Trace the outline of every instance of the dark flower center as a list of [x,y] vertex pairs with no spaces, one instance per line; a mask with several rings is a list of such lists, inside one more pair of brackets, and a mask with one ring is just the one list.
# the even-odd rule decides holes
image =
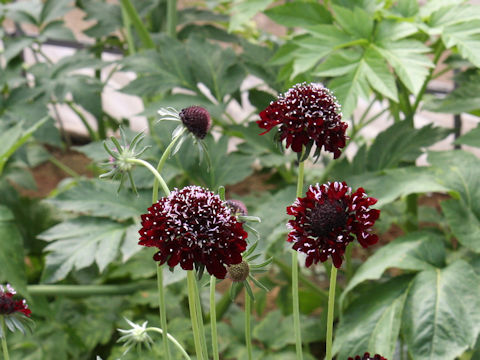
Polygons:
[[10,298],[5,296],[3,297],[0,296],[0,314],[10,314],[14,312],[15,310],[15,301]]
[[347,217],[346,206],[344,202],[340,200],[332,200],[328,199],[321,203],[317,203],[311,212],[309,217],[311,233],[315,236],[326,236],[335,229],[346,225]]

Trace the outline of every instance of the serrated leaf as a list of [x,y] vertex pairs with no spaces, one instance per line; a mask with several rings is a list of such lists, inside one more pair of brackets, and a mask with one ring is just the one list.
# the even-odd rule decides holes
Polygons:
[[87,180],[79,182],[76,186],[61,193],[56,198],[45,200],[49,203],[62,210],[80,214],[101,217],[108,217],[118,220],[124,220],[137,217],[144,212],[150,204],[148,197],[138,197],[129,192],[117,193],[117,186],[108,181],[100,180]]
[[404,84],[413,94],[417,94],[429,73],[429,69],[434,66],[432,62],[425,54],[431,50],[417,40],[401,40],[399,41],[383,41],[375,44],[376,48],[381,55],[391,66]]
[[[467,133],[458,138],[455,142],[455,144],[461,144],[476,147],[480,147],[480,123],[479,123],[476,128],[473,129]],[[480,101],[480,96],[478,99],[479,103]]]
[[447,48],[450,48],[456,46],[460,54],[474,64],[476,67],[480,67],[480,19],[449,26],[442,30],[442,38]]
[[231,32],[241,30],[244,24],[246,24],[253,16],[267,8],[269,4],[273,2],[273,0],[236,0],[231,10],[231,17],[229,25],[229,31]]
[[298,2],[293,3],[287,3],[267,9],[264,13],[266,15],[274,21],[284,26],[291,27],[304,27],[314,25],[332,23],[332,17],[329,11],[322,5],[318,3]]
[[[119,245],[124,238],[129,223],[118,223],[107,219],[82,217],[63,222],[49,229],[38,236],[38,238],[50,242],[45,249],[46,253],[47,251],[45,272],[43,276],[45,282],[55,282],[64,279],[70,271],[83,269],[91,265],[95,262],[103,269],[109,262],[113,261],[117,254]],[[98,252],[102,249],[108,249],[106,255]],[[108,245],[113,244],[117,247],[114,255],[114,249]],[[107,259],[101,259],[102,255]],[[102,244],[106,242],[110,244]]]
[[470,265],[463,261],[456,261],[444,269],[428,270],[417,275],[409,291],[405,304],[402,328],[402,332],[410,354],[415,360],[450,360],[460,355],[466,350],[473,347],[480,332],[480,280]]
[[336,332],[333,348],[333,352],[338,354],[338,359],[346,359],[354,354],[362,354],[366,352],[381,354],[389,359],[393,359],[393,355],[396,346],[400,328],[406,292],[411,281],[410,275],[396,278],[382,284],[376,284],[374,288],[368,288],[359,294],[358,298],[352,302],[342,316]]
[[63,16],[67,12],[71,9],[71,0],[47,0],[44,4],[42,10],[40,14],[40,24],[46,24],[52,20],[57,19]]
[[82,10],[86,12],[87,15],[85,20],[95,20],[96,23],[84,31],[85,34],[93,38],[99,38],[110,35],[110,34],[123,26],[122,16],[120,7],[118,4],[114,4],[92,0],[83,0],[81,4]]
[[402,161],[415,161],[421,154],[423,148],[432,145],[444,138],[449,134],[449,130],[429,124],[419,129],[412,129],[405,120],[400,122],[395,123],[376,137],[374,142],[368,152],[366,164],[367,170],[371,171],[391,168],[395,167]]
[[363,187],[367,190],[368,194],[378,200],[376,207],[382,207],[402,197],[412,194],[418,194],[434,192],[446,192],[450,189],[448,187],[439,183],[438,179],[433,170],[427,167],[404,167],[402,168],[384,170],[379,173],[366,172],[361,175],[351,177],[347,177],[348,184],[353,187]]
[[14,222],[14,217],[12,212],[5,205],[0,205],[0,265],[0,283],[10,283],[19,293],[27,294],[26,284],[27,286],[24,258],[24,246],[22,237]]
[[381,57],[378,51],[376,51],[373,47],[369,47],[365,52],[363,58],[365,64],[364,71],[366,77],[371,87],[377,91],[382,95],[391,99],[396,102],[398,102],[398,94],[394,76],[390,71],[386,62]]
[[342,300],[347,293],[361,283],[367,280],[375,280],[380,279],[383,273],[389,268],[396,268],[413,271],[430,270],[444,265],[446,255],[443,236],[432,232],[423,231],[411,233],[398,238],[386,245],[382,247],[374,254],[367,259],[359,268],[353,277],[350,281],[342,294]]
[[480,220],[475,215],[462,201],[452,199],[441,202],[441,207],[449,226],[455,236],[462,245],[480,254]]
[[370,38],[371,34],[373,30],[373,18],[370,14],[360,7],[356,7],[352,10],[344,7],[333,5],[333,9],[335,14],[335,21],[347,32],[355,36],[360,37],[367,39]]

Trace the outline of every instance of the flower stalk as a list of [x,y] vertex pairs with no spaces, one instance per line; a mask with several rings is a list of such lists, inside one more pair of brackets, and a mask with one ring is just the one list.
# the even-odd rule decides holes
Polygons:
[[[178,341],[174,338],[171,334],[167,333],[167,337],[170,342],[174,344],[177,349],[179,350],[183,357],[187,360],[191,360],[190,356],[188,354]],[[145,329],[146,332],[150,331],[157,332],[163,335],[164,335],[164,331],[163,333],[162,329],[155,327],[149,327]]]
[[195,278],[193,279],[194,285],[195,294],[196,308],[196,313],[199,332],[200,335],[201,349],[204,359],[208,359],[208,353],[206,340],[204,324],[202,308],[198,286],[197,279]]
[[332,349],[333,329],[334,311],[335,297],[335,293],[337,273],[337,268],[332,265],[331,268],[330,280],[329,291],[329,297],[327,318],[326,341],[326,355],[325,360],[332,360]]
[[3,336],[0,336],[2,345],[3,355],[3,356],[5,360],[9,360],[8,345],[7,347],[6,336],[6,329],[4,317],[2,314],[0,317],[0,324],[1,334],[3,334]]
[[[297,360],[303,360],[303,355],[301,334],[300,323],[299,303],[298,272],[298,255],[295,250],[291,250],[292,256],[292,290],[293,312],[294,328],[296,348]],[[304,161],[300,161],[298,168],[298,174],[296,194],[297,198],[302,196],[303,191],[304,173]],[[302,150],[302,158],[304,152]]]
[[216,279],[213,275],[210,278],[210,318],[211,328],[212,342],[213,356],[214,360],[219,360],[218,340],[217,335],[217,331],[216,308],[215,293],[216,283]]
[[194,338],[195,349],[198,360],[206,360],[203,355],[201,342],[200,337],[198,321],[197,314],[197,308],[196,310],[197,305],[195,287],[195,276],[193,270],[189,270],[187,273],[188,296],[190,315],[192,325],[192,329]]
[[252,300],[250,296],[248,294],[246,290],[245,293],[245,338],[247,350],[248,358],[248,360],[253,360],[252,349],[251,323],[251,304]]

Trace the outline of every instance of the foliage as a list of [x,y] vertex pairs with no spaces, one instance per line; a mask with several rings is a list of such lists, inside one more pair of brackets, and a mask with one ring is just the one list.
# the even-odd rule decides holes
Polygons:
[[[227,197],[244,201],[250,214],[263,219],[250,230],[250,239],[259,238],[257,252],[274,260],[270,270],[259,279],[272,291],[255,293],[253,328],[254,359],[295,359],[295,341],[292,331],[292,296],[285,208],[294,202],[297,171],[296,156],[277,145],[273,131],[259,137],[258,113],[291,85],[302,81],[327,83],[342,105],[344,119],[350,123],[347,149],[337,161],[322,155],[320,163],[307,165],[305,185],[329,181],[346,181],[351,188],[363,187],[383,212],[377,228],[383,245],[373,250],[355,249],[340,272],[340,293],[336,299],[334,352],[339,360],[368,351],[391,359],[474,359],[480,352],[480,288],[480,160],[469,151],[428,151],[436,142],[479,148],[480,125],[451,142],[451,131],[432,123],[415,127],[415,116],[421,107],[438,113],[479,115],[480,7],[460,0],[431,0],[420,6],[415,0],[379,1],[332,0],[321,3],[299,1],[280,3],[269,0],[208,1],[178,10],[175,37],[168,30],[174,20],[166,15],[168,1],[30,0],[18,2],[3,1],[0,7],[0,17],[18,24],[14,33],[3,27],[0,82],[0,283],[10,282],[29,302],[37,325],[33,334],[9,336],[12,359],[90,359],[98,355],[105,359],[165,357],[159,334],[150,352],[124,354],[115,329],[125,327],[122,317],[158,325],[156,270],[151,251],[137,246],[140,216],[151,203],[152,176],[148,169],[137,167],[132,172],[138,195],[127,185],[117,193],[118,182],[97,179],[110,163],[101,141],[122,126],[129,139],[137,135],[128,128],[130,119],[116,118],[106,111],[101,97],[115,72],[135,73],[135,78],[118,91],[141,99],[148,124],[144,142],[149,148],[141,157],[154,167],[167,149],[177,124],[157,120],[160,107],[183,108],[192,105],[204,106],[212,116],[214,130],[202,143],[209,156],[199,157],[198,144],[189,137],[166,159],[161,174],[171,189],[193,184],[207,187],[216,192],[226,185]],[[325,341],[328,265],[300,270],[300,307],[305,359],[322,358]],[[190,354],[193,350],[184,271],[163,269],[169,331]],[[61,104],[69,108],[82,122],[91,143],[74,148],[89,158],[93,178],[80,176],[51,156],[52,147],[71,146],[55,112]],[[223,359],[246,359],[243,304],[230,302],[228,292],[217,292],[219,346]],[[50,40],[75,41],[63,18],[73,8],[81,9],[92,23],[82,33],[95,40],[55,62],[43,51]],[[61,182],[49,195],[37,200],[24,195],[38,185],[30,170],[49,160],[69,172],[70,178]],[[428,94],[433,79],[451,74],[456,87],[444,96]],[[281,36],[265,32],[252,20],[261,12],[281,28]],[[368,126],[381,117],[389,126],[369,140]],[[118,60],[106,61],[101,58],[104,51],[115,51]],[[433,193],[437,206],[419,206]],[[27,24],[38,30],[35,35],[18,30]],[[419,158],[427,158],[428,166],[416,166]],[[182,354],[172,351],[173,359],[180,359]],[[202,302],[208,296],[201,287]],[[25,62],[30,53],[34,62]]]

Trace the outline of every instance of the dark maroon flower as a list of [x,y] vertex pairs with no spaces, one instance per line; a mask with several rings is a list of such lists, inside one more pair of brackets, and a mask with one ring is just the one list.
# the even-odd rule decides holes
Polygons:
[[368,352],[366,352],[363,357],[361,357],[358,355],[353,358],[351,357],[348,358],[348,360],[388,360],[380,355],[376,354],[375,354],[372,358]]
[[139,245],[151,247],[156,247],[160,250],[154,255],[154,259],[162,264],[166,262],[172,268],[178,264],[185,270],[192,270],[194,265],[198,268],[205,266],[208,272],[218,278],[225,278],[227,266],[240,263],[242,259],[241,253],[247,248],[246,240],[248,233],[244,231],[242,223],[238,222],[228,207],[224,205],[219,196],[210,191],[198,186],[188,186],[180,190],[175,190],[167,197],[162,198],[148,209],[148,213],[141,216],[143,228],[139,231],[140,237]]
[[201,139],[205,138],[205,137],[211,126],[211,119],[210,115],[208,111],[202,107],[198,106],[191,106],[181,110],[179,114],[180,119],[187,129],[197,137]]
[[335,182],[320,185],[310,186],[304,198],[297,198],[292,206],[287,207],[287,213],[296,217],[289,221],[288,226],[291,230],[286,241],[293,242],[293,249],[307,254],[306,264],[308,268],[312,263],[325,262],[331,256],[334,266],[338,268],[342,265],[342,257],[348,244],[354,240],[353,233],[364,248],[379,241],[377,235],[371,233],[371,229],[378,217],[381,211],[369,208],[378,201],[366,195],[363,188],[359,188],[355,193],[351,194],[351,188],[344,182]]
[[303,145],[309,149],[316,144],[318,154],[322,147],[326,150],[333,153],[335,159],[339,157],[341,153],[340,149],[345,147],[346,139],[345,134],[348,124],[341,121],[340,107],[332,93],[320,84],[310,84],[302,83],[295,86],[279,97],[260,113],[260,119],[256,123],[262,128],[267,130],[260,135],[264,134],[279,124],[279,141],[286,139],[286,147],[291,147],[294,152],[301,153]]
[[0,315],[9,315],[13,314],[17,312],[23,313],[25,316],[30,317],[31,311],[28,307],[25,300],[14,300],[13,297],[16,293],[16,291],[8,283],[5,288],[0,284]]

